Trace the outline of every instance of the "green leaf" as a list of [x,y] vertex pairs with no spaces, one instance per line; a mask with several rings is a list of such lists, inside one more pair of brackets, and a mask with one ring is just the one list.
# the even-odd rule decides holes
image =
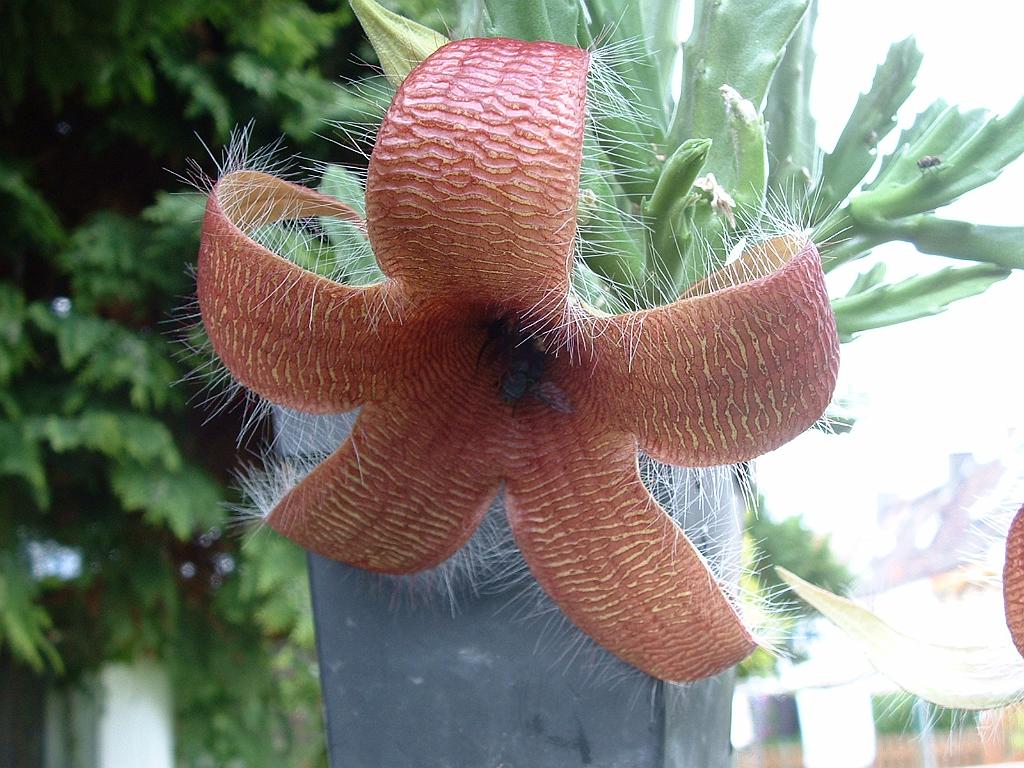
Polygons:
[[29,183],[24,173],[15,166],[4,162],[0,162],[0,219],[5,222],[5,244],[28,243],[38,246],[51,248],[59,245],[65,235],[57,213],[42,196]]
[[156,419],[131,412],[91,410],[74,417],[44,416],[26,420],[28,434],[35,441],[46,441],[55,452],[60,453],[76,450],[96,451],[116,460],[131,460],[143,463],[159,463],[168,471],[179,470],[182,461],[172,434],[165,424]]
[[792,599],[785,583],[777,575],[776,568],[800,567],[807,576],[831,590],[841,591],[849,588],[855,581],[854,575],[835,554],[830,537],[815,532],[798,516],[775,519],[769,510],[764,496],[758,494],[756,510],[748,512],[745,526],[752,547],[751,564],[752,573],[766,593],[788,600]]
[[20,373],[35,356],[30,340],[26,332],[27,310],[23,294],[13,286],[0,281],[0,386],[6,386],[14,376]]
[[[163,292],[168,283],[183,293],[187,284],[180,268],[168,275],[167,260],[158,257],[152,244],[153,228],[140,221],[104,210],[72,233],[68,247],[58,256],[58,263],[71,280],[72,293],[77,310],[91,312],[101,308],[115,309],[119,315],[129,314],[138,315],[151,295]],[[174,261],[179,265],[187,262],[191,256],[181,247],[189,242],[178,240]]]
[[863,182],[865,176],[875,163],[877,145],[896,126],[896,113],[914,90],[914,81],[923,57],[912,36],[891,46],[884,62],[878,66],[870,90],[859,98],[833,151],[825,156],[818,202],[819,210],[827,211],[842,203],[850,193]]
[[306,552],[283,537],[267,532],[266,535],[254,535],[246,545],[244,565],[239,575],[242,595],[259,603],[257,618],[266,631],[274,635],[289,634],[294,642],[312,644],[314,637],[310,600]]
[[49,489],[45,469],[37,439],[26,434],[22,424],[5,421],[0,421],[0,476],[19,477],[26,482],[32,491],[34,500],[39,507],[45,509],[49,504]]
[[224,518],[223,500],[219,486],[204,470],[188,464],[173,471],[158,465],[145,465],[130,460],[114,467],[111,474],[111,486],[126,510],[142,512],[145,520],[153,525],[165,525],[181,540],[189,539],[195,532],[223,523]]
[[233,38],[247,46],[258,58],[279,71],[294,70],[314,60],[322,48],[332,43],[339,18],[335,14],[315,12],[307,3],[279,2],[273,4],[273,13],[241,13],[233,32]]
[[855,294],[833,300],[832,305],[840,338],[844,342],[850,341],[861,331],[897,324],[940,313],[955,301],[980,294],[1009,275],[1011,270],[987,264],[981,264],[963,268],[948,267],[927,275],[915,277],[893,284],[879,284]]
[[33,323],[55,338],[62,367],[74,376],[79,384],[96,386],[101,392],[127,388],[132,405],[143,410],[165,406],[170,398],[172,386],[178,378],[177,371],[169,360],[170,354],[167,341],[160,336],[146,331],[133,331],[115,322],[74,313],[64,317],[58,317],[42,304],[32,304],[28,311]]
[[336,84],[325,79],[316,71],[287,70],[279,75],[277,91],[278,99],[291,105],[282,118],[281,124],[284,131],[299,140],[308,141],[322,131],[325,123],[359,123],[376,126],[385,106],[380,98],[372,95],[371,89],[375,80],[381,81],[380,90],[385,91],[384,78],[371,78],[366,81],[366,91],[357,93],[350,89],[339,89]]
[[877,670],[909,693],[939,705],[954,708],[976,710],[1006,706],[1024,697],[1024,663],[1007,636],[1005,644],[986,646],[948,646],[913,638],[895,630],[874,614],[846,599],[806,582],[785,569],[777,568],[779,576],[803,599],[819,611],[857,644]]
[[252,53],[242,52],[232,57],[230,64],[231,73],[237,81],[257,94],[263,100],[276,103],[283,111],[280,124],[285,133],[301,141],[309,140],[328,122],[359,123],[372,123],[374,118],[382,109],[379,99],[372,97],[370,93],[383,91],[391,86],[375,84],[376,77],[361,81],[366,90],[357,91],[353,88],[340,89],[333,83],[323,78],[318,71],[309,69],[279,69]]
[[350,0],[351,5],[376,52],[387,79],[395,87],[399,86],[412,69],[436,50],[448,42],[445,37],[430,29],[388,10],[373,0]]
[[43,673],[48,667],[59,673],[63,671],[62,661],[48,634],[53,625],[52,619],[43,607],[38,604],[39,586],[28,571],[28,563],[10,551],[0,551],[0,646],[5,644],[9,646],[14,657],[26,663],[38,672]]
[[218,137],[226,140],[234,126],[231,107],[220,85],[212,75],[210,71],[199,63],[189,58],[187,53],[173,50],[170,45],[158,44],[153,47],[160,71],[188,98],[183,116],[193,120],[207,116],[212,120]]
[[156,202],[135,219],[112,211],[99,211],[73,232],[66,248],[59,253],[57,261],[62,271],[69,277],[76,311],[108,314],[140,323],[155,322],[163,312],[169,311],[175,299],[192,291],[191,281],[183,266],[194,260],[198,245],[198,222],[202,216],[205,200],[199,193],[157,193]]

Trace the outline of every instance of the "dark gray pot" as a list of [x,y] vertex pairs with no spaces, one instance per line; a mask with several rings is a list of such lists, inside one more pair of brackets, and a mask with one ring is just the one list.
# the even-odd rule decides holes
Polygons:
[[[312,554],[309,565],[330,759],[333,768],[654,768],[724,768],[731,764],[729,740],[733,673],[683,687],[658,682],[614,658],[572,628],[528,580],[500,589],[456,593],[457,610],[447,602]],[[311,445],[336,444],[345,435],[350,419],[279,418],[277,450],[285,456],[305,454]],[[734,504],[730,512],[710,518],[694,505],[691,537],[697,542],[713,540],[738,551],[738,527]]]

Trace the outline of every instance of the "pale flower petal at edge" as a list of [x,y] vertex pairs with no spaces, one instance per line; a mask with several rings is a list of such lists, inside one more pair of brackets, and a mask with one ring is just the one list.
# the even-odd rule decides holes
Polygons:
[[1024,506],[1020,507],[1011,524],[1007,537],[1006,553],[1003,577],[1004,600],[1006,623],[1018,651],[1024,654]]
[[985,646],[948,646],[913,638],[896,630],[873,613],[847,599],[810,584],[782,568],[776,568],[781,578],[804,600],[824,615],[860,647],[875,668],[906,691],[928,701],[945,707],[974,710],[998,708],[1012,704],[1024,697],[1024,661],[1009,641]]

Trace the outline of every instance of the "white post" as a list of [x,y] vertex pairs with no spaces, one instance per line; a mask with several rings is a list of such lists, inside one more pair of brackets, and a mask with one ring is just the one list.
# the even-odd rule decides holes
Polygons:
[[133,664],[107,664],[100,673],[101,704],[98,727],[98,768],[173,768],[173,706],[169,676],[164,668],[150,662],[137,662]]

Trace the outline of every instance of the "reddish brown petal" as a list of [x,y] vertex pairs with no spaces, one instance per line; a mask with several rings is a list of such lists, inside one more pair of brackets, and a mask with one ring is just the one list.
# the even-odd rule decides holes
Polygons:
[[1015,645],[1020,653],[1024,656],[1024,505],[1015,515],[1008,532],[1006,554],[1003,576],[1003,583],[1006,621]]
[[217,355],[239,382],[272,401],[310,412],[340,412],[383,395],[384,360],[381,353],[398,324],[392,317],[395,285],[387,283],[363,288],[344,286],[311,273],[274,254],[251,239],[245,232],[280,219],[327,215],[358,222],[355,212],[333,199],[261,173],[239,171],[222,177],[209,197],[203,225],[198,274],[198,295],[203,322]]
[[532,43],[498,38],[461,40],[442,47],[411,72],[398,91],[381,128],[371,158],[367,188],[368,232],[383,270],[410,290],[448,294],[452,299],[528,309],[546,303],[561,305],[567,292],[573,242],[583,133],[585,88],[588,55],[584,50],[546,42]]
[[459,549],[474,531],[498,489],[507,441],[505,426],[510,410],[499,405],[495,383],[475,372],[481,332],[438,327],[433,337],[424,337],[418,351],[422,365],[401,384],[387,401],[362,408],[351,437],[283,500],[267,519],[270,526],[305,548],[335,560],[371,570],[392,573],[415,572],[438,564]]
[[811,243],[780,237],[747,252],[741,262],[704,282],[714,288],[756,274],[756,267],[774,271],[738,285],[683,299],[665,307],[595,321],[595,353],[592,386],[608,393],[603,407],[611,424],[637,435],[641,446],[654,457],[674,465],[705,466],[743,461],[772,450],[802,432],[820,416],[830,400],[838,370],[838,340],[817,251]]
[[639,479],[635,445],[630,437],[603,433],[603,427],[580,409],[571,416],[536,407],[522,423],[522,444],[506,486],[511,527],[525,558],[538,582],[574,623],[612,653],[660,680],[685,681],[707,677],[743,659],[756,645],[698,553],[678,527],[657,504]]

